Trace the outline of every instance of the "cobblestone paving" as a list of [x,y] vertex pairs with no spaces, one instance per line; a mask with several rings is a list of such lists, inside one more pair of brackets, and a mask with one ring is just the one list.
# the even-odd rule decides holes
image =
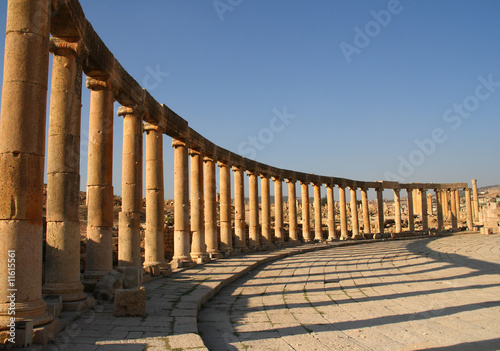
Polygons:
[[223,289],[201,309],[198,318],[198,329],[206,346],[211,350],[482,350],[500,350],[500,235],[485,236],[475,235],[456,235],[448,237],[367,243],[363,245],[340,247],[288,257],[262,266]]

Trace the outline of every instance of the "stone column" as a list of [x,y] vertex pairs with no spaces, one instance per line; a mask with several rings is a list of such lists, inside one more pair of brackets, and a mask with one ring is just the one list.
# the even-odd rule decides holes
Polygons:
[[398,189],[393,189],[394,193],[394,200],[395,220],[395,234],[399,234],[402,232],[401,223],[401,212],[400,193],[400,189],[396,188]]
[[190,228],[189,213],[190,209],[189,200],[188,156],[188,148],[186,144],[183,140],[173,139],[171,144],[174,148],[174,253],[171,264],[173,268],[178,268],[192,263],[190,253],[191,249],[190,240]]
[[114,96],[109,77],[102,76],[97,78],[87,77],[87,87],[91,89],[89,132],[88,161],[87,193],[88,215],[87,224],[86,269],[84,276],[84,285],[93,286],[109,272],[113,269],[112,262],[113,249],[112,245],[113,233],[113,197],[112,172],[113,148],[113,108]]
[[460,198],[459,189],[455,189],[455,195],[457,216],[457,220],[461,218]]
[[219,250],[217,228],[216,193],[216,179],[215,162],[213,158],[205,156],[204,159],[204,184],[205,204],[204,208],[205,222],[205,240],[208,252],[211,258],[219,258],[223,257]]
[[9,298],[8,261],[11,255],[15,255],[16,275],[16,321],[33,320],[35,326],[49,322],[53,319],[46,311],[46,306],[41,297],[42,289],[43,182],[44,172],[45,134],[49,52],[50,0],[38,1],[20,0],[7,2],[7,30],[5,40],[5,54],[0,124],[0,300],[0,329],[6,329],[11,317],[8,312],[10,302]]
[[413,197],[413,190],[411,189],[407,189],[408,212],[408,229],[411,234],[415,231],[414,220],[414,211],[413,202],[414,204]]
[[458,230],[457,217],[456,199],[455,198],[456,194],[454,190],[453,189],[450,191],[451,199],[450,203],[451,213],[452,231],[456,232]]
[[364,236],[366,239],[371,238],[371,230],[370,217],[368,201],[367,193],[367,189],[365,188],[361,188],[362,201],[363,217]]
[[433,209],[432,194],[427,194],[427,209],[428,215],[433,215]]
[[164,251],[164,224],[165,220],[164,201],[164,183],[163,160],[163,133],[158,127],[147,123],[144,127],[146,134],[146,219],[145,242],[145,259],[144,266],[147,272],[152,270],[147,267],[158,265],[162,271],[170,271],[170,266],[165,262]]
[[262,212],[262,245],[266,248],[273,248],[274,246],[272,242],[271,218],[270,203],[270,183],[268,175],[261,174],[261,190]]
[[142,196],[142,175],[143,153],[143,142],[142,133],[143,133],[142,118],[145,110],[139,106],[133,108],[121,106],[118,111],[118,115],[124,117],[123,126],[123,146],[122,169],[122,208],[119,214],[118,253],[118,265],[121,267],[129,266],[136,267],[142,267],[142,263],[140,243],[140,214],[142,210],[143,197]]
[[231,203],[231,196],[230,173],[230,166],[226,162],[220,161],[218,164],[220,168],[220,242],[220,250],[224,252],[224,254],[229,255],[234,254],[232,239]]
[[309,184],[304,181],[300,181],[301,189],[302,211],[302,228],[303,238],[305,242],[312,242],[313,238],[311,234],[310,224],[309,193]]
[[443,216],[449,218],[451,217],[450,212],[451,210],[449,205],[449,201],[448,190],[442,190],[441,194],[442,194],[443,213]]
[[346,240],[350,237],[348,236],[347,223],[347,213],[346,204],[345,189],[344,185],[338,185],[339,191],[339,202],[340,208],[341,230],[341,235],[340,240]]
[[473,211],[471,201],[471,189],[469,188],[464,188],[465,192],[466,208],[466,217],[468,230],[471,231],[474,229],[473,226]]
[[43,294],[61,295],[66,309],[69,302],[84,300],[87,296],[83,292],[83,286],[80,281],[80,223],[79,219],[80,163],[81,92],[82,66],[80,52],[81,48],[80,44],[67,42],[55,38],[51,39],[51,50],[53,57],[50,117],[48,139],[47,174],[47,217],[45,279]]
[[253,171],[247,171],[249,178],[249,205],[250,209],[249,228],[249,237],[250,241],[249,246],[252,251],[257,251],[260,247],[259,217],[258,187],[257,174]]
[[418,214],[420,212],[419,203],[418,205],[419,198],[419,194],[418,192],[419,190],[415,188],[412,191],[413,205],[414,213]]
[[317,241],[321,242],[324,240],[322,230],[322,224],[321,191],[321,184],[314,183],[314,200],[315,222],[315,235],[314,239]]
[[479,220],[479,207],[478,194],[477,181],[476,179],[472,179],[472,184],[473,204],[473,218],[476,222],[477,221]]
[[336,232],[335,223],[335,206],[334,197],[333,186],[332,184],[328,184],[326,185],[327,191],[327,195],[328,217],[327,221],[328,225],[328,241],[332,241],[339,238]]
[[287,179],[288,187],[288,193],[289,215],[289,236],[292,243],[296,243],[299,241],[299,237],[297,227],[297,221],[296,198],[296,183],[294,179]]
[[428,231],[428,223],[427,204],[427,198],[426,189],[420,189],[419,191],[421,200],[419,201],[420,203],[421,211],[422,229],[425,233],[426,232]]
[[356,240],[362,239],[362,237],[359,233],[358,213],[357,206],[357,189],[355,186],[351,186],[350,189],[350,204],[351,210],[352,232],[352,238]]
[[443,230],[443,209],[441,201],[442,197],[442,193],[440,190],[436,189],[435,188],[436,203],[437,219],[438,229],[437,227],[438,232],[442,232]]
[[244,172],[241,167],[235,165],[232,169],[234,173],[235,201],[235,240],[234,247],[241,252],[247,252],[246,237],[245,209],[244,181]]
[[378,219],[379,233],[374,235],[374,239],[377,239],[382,237],[384,233],[384,209],[383,192],[383,188],[378,188],[376,189],[377,195],[378,215]]
[[275,208],[275,245],[279,247],[284,244],[283,221],[283,205],[282,184],[282,180],[278,177],[273,177],[274,184]]
[[206,250],[205,237],[204,207],[203,174],[203,158],[198,150],[190,149],[189,151],[191,158],[191,168],[190,187],[191,199],[190,203],[191,221],[191,229],[192,235],[190,256],[193,261],[199,263],[209,262],[209,256]]

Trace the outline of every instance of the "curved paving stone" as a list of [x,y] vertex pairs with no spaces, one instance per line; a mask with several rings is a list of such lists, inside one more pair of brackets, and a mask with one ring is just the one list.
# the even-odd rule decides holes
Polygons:
[[198,318],[198,327],[206,346],[211,350],[410,350],[430,349],[451,350],[500,350],[500,236],[456,235],[455,236],[412,240],[376,242],[355,246],[340,247],[293,256],[267,264],[257,269],[223,289],[201,309]]

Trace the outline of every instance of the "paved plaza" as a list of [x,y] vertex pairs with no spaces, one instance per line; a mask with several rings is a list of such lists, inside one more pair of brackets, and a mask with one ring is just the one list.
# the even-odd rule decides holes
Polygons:
[[[75,321],[48,346],[47,350],[126,350],[294,350],[493,350],[500,349],[500,235],[483,236],[473,234],[406,240],[365,242],[343,247],[320,244],[303,246],[222,259],[193,268],[179,271],[166,278],[158,279],[145,284],[147,291],[147,317],[113,317],[111,306],[98,306],[96,310],[88,311]],[[198,313],[198,308],[207,301],[206,305]]]

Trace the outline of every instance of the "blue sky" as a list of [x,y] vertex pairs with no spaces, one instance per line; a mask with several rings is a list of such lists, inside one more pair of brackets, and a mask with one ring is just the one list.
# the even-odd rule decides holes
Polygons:
[[[500,30],[500,1],[459,1],[405,0],[398,1],[264,0],[160,0],[138,1],[124,0],[82,1],[83,10],[94,28],[125,69],[159,101],[167,105],[188,121],[191,127],[220,146],[277,167],[318,174],[364,180],[386,180],[394,178],[406,182],[469,182],[474,177],[481,186],[500,184],[500,165],[498,161],[500,121],[500,48],[498,41]],[[121,192],[121,117],[115,118],[114,177],[115,192]],[[173,160],[169,137],[164,137],[166,196],[173,197]],[[85,133],[88,128],[88,92],[84,90],[82,114],[82,155],[85,156]],[[0,5],[0,25],[5,28],[6,2]],[[82,189],[86,180],[86,158],[82,157]]]

